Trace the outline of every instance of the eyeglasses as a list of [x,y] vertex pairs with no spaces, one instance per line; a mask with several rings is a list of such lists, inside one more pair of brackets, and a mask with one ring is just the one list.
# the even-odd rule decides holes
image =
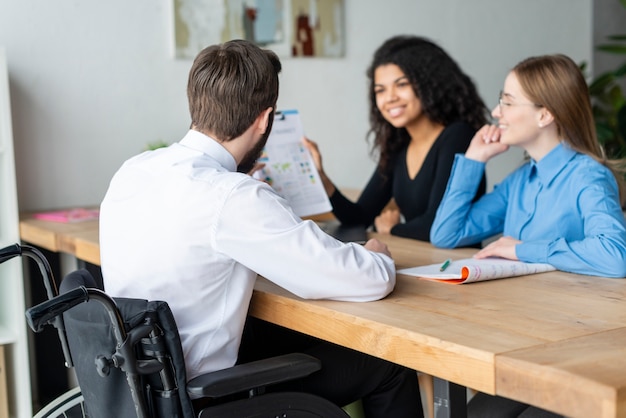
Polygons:
[[503,98],[503,92],[501,91],[498,98],[498,107],[499,105],[501,112],[505,108],[511,107],[514,106],[533,106],[539,108],[544,106],[534,103],[515,103],[505,102]]

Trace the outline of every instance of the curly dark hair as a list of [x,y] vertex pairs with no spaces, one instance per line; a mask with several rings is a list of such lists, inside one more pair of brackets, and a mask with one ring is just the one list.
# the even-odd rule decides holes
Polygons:
[[456,62],[440,47],[428,39],[410,35],[400,35],[388,39],[377,49],[367,73],[369,80],[370,118],[370,129],[366,137],[374,137],[371,153],[379,156],[378,168],[383,174],[386,170],[392,155],[398,151],[410,141],[410,137],[405,128],[396,128],[384,119],[376,104],[374,81],[375,70],[382,65],[396,64],[408,78],[416,95],[420,99],[424,113],[430,119],[445,126],[457,121],[464,121],[477,130],[488,121],[489,110],[481,99],[473,82],[460,68]]

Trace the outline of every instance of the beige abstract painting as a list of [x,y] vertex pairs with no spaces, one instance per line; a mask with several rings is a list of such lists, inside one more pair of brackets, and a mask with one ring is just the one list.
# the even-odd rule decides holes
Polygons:
[[208,45],[225,42],[232,39],[247,39],[272,50],[282,57],[341,57],[345,54],[344,13],[344,0],[173,0],[174,54],[176,58],[193,59],[198,52]]

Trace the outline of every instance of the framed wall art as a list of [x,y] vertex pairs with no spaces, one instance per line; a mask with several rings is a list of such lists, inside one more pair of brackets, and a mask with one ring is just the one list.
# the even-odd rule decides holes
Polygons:
[[225,42],[232,39],[246,39],[252,41],[265,48],[271,49],[282,57],[343,57],[345,50],[344,0],[173,0],[174,42],[174,54],[176,58],[193,59],[199,51],[208,45]]

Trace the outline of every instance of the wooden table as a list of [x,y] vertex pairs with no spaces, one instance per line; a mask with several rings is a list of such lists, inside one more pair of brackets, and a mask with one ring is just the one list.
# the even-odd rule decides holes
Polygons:
[[28,243],[51,251],[65,253],[73,255],[79,259],[96,265],[100,265],[98,220],[93,220],[74,223],[59,223],[40,220],[33,218],[30,213],[21,214],[19,227],[21,239]]
[[[396,288],[390,296],[380,301],[365,303],[302,300],[262,278],[257,281],[249,313],[259,318],[391,361],[476,390],[520,400],[571,417],[626,417],[626,281],[554,272],[527,276],[465,285],[452,285],[398,275]],[[21,237],[25,241],[55,251],[67,252],[99,264],[97,230],[91,223],[66,225],[34,220],[24,216],[20,224]],[[398,268],[437,263],[449,257],[456,259],[469,257],[475,250],[464,249],[450,250],[435,249],[430,244],[391,236],[378,236],[390,246]]]

